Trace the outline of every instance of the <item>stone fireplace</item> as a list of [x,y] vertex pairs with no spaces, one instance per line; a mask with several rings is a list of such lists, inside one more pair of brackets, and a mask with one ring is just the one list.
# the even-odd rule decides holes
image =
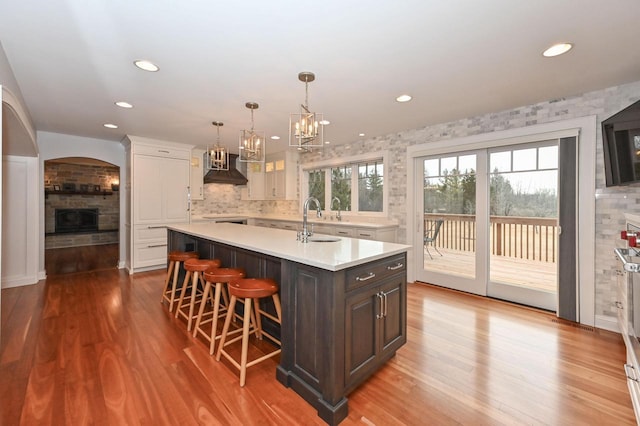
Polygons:
[[117,183],[119,182],[119,168],[110,164],[89,159],[61,159],[45,161],[45,249],[106,244],[117,244],[119,240],[120,203]]

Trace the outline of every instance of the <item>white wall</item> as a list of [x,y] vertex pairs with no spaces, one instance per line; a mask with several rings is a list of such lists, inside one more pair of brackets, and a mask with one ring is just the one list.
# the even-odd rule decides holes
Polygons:
[[1,258],[2,270],[2,288],[14,287],[23,285],[34,284],[38,281],[38,241],[37,224],[39,219],[37,205],[38,169],[38,159],[34,157],[3,156],[2,167],[3,201],[2,206],[2,234],[4,251]]
[[[123,145],[118,142],[70,135],[39,131],[37,135],[40,154],[39,171],[39,201],[40,223],[39,266],[42,278],[44,275],[44,161],[52,159],[68,157],[84,157],[98,159],[120,167],[120,182],[126,182],[125,151]],[[126,242],[124,234],[126,213],[126,197],[120,196],[120,222],[119,227],[121,231],[119,237],[119,266],[123,266],[125,258],[125,248]]]

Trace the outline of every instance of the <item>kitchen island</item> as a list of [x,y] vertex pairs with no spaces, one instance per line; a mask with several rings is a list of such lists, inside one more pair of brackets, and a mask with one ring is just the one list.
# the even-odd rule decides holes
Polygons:
[[[169,226],[168,234],[169,250],[195,250],[204,258],[219,258],[224,266],[245,268],[248,277],[269,277],[279,282],[282,307],[282,325],[279,331],[282,344],[282,353],[276,376],[279,381],[299,394],[318,411],[318,415],[330,425],[337,424],[348,415],[347,395],[390,359],[406,341],[406,253],[409,246],[391,243],[350,238],[342,238],[334,242],[314,242],[304,243],[296,240],[296,232],[292,231],[226,223]],[[262,306],[269,311],[271,306]]]

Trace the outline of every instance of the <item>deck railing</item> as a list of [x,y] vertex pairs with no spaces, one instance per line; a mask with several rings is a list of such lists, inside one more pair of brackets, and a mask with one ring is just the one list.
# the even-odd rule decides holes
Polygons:
[[[511,257],[546,262],[556,262],[558,242],[557,218],[546,218],[503,216],[490,216],[490,240],[491,254],[501,256]],[[444,221],[434,244],[436,247],[462,251],[476,252],[476,221],[474,215],[439,214],[424,213],[425,230],[432,229],[436,221],[440,218]]]

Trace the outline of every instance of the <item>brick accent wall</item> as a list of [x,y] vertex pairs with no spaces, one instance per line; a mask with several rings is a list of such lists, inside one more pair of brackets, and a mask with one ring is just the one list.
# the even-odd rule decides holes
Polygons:
[[[119,208],[119,200],[120,192],[111,190],[111,182],[119,182],[119,167],[104,165],[89,165],[46,161],[44,168],[46,194],[45,201],[45,248],[55,248],[114,243],[118,243],[120,213]],[[96,233],[68,234],[54,234],[55,228],[55,209],[63,208],[99,208],[98,228],[101,232]],[[62,188],[65,183],[75,184],[77,193],[73,194],[52,193],[55,184]],[[82,185],[87,185],[90,192],[84,193],[80,191]],[[93,188],[100,185],[101,191],[94,194]],[[102,191],[108,191],[112,195],[103,195]]]

